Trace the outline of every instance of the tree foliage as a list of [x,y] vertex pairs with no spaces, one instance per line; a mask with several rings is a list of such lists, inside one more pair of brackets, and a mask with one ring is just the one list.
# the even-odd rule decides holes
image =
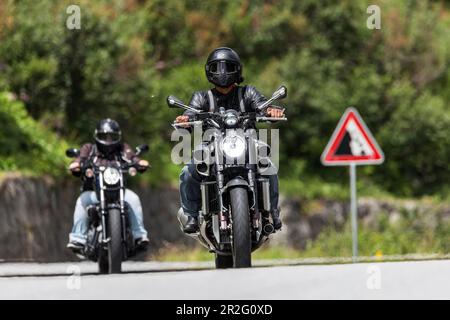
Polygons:
[[[174,0],[78,1],[81,11],[81,30],[67,30],[66,25],[68,1],[9,1],[0,4],[0,90],[14,93],[25,105],[28,112],[35,120],[65,139],[78,143],[91,139],[93,125],[99,119],[107,116],[116,118],[124,128],[126,139],[132,143],[149,142],[152,151],[149,157],[155,168],[153,179],[172,180],[179,169],[170,164],[170,122],[177,113],[165,107],[165,96],[174,94],[187,101],[194,90],[209,88],[203,72],[204,60],[211,49],[224,45],[234,47],[243,59],[245,83],[251,83],[268,95],[281,83],[288,85],[289,97],[282,103],[287,106],[289,122],[280,126],[282,155],[281,175],[293,180],[318,181],[323,184],[341,182],[346,170],[323,168],[319,161],[320,155],[344,109],[351,105],[358,109],[377,138],[386,155],[384,166],[364,168],[364,175],[380,188],[401,196],[411,196],[446,192],[446,182],[450,180],[450,169],[447,161],[450,148],[450,135],[445,134],[450,115],[450,9],[446,1],[375,1],[381,8],[381,30],[369,30],[366,26],[367,8],[373,1],[292,0],[278,1],[180,1]],[[0,150],[8,148],[6,140]]]

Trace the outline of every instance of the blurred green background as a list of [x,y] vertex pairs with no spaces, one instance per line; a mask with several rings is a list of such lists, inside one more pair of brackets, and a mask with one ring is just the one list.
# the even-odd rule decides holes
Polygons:
[[[148,156],[154,170],[142,177],[141,183],[156,186],[167,184],[176,185],[180,167],[171,164],[170,123],[180,111],[168,109],[165,102],[166,95],[174,94],[188,102],[193,91],[208,88],[203,66],[208,53],[217,46],[230,46],[240,54],[244,67],[245,84],[252,84],[268,95],[282,83],[288,87],[289,97],[281,103],[287,107],[288,123],[280,125],[281,156],[280,163],[281,189],[285,195],[313,199],[347,199],[348,168],[324,168],[320,162],[320,155],[344,110],[351,105],[357,108],[386,154],[386,162],[381,166],[366,166],[359,169],[358,191],[360,195],[382,198],[432,198],[439,202],[450,199],[450,134],[450,1],[377,0],[319,1],[313,0],[257,1],[191,1],[168,0],[76,1],[81,9],[81,30],[66,29],[67,7],[72,1],[0,0],[0,174],[13,171],[35,176],[50,175],[59,178],[67,177],[64,149],[91,140],[93,127],[100,118],[113,117],[122,125],[126,140],[133,144],[148,143],[151,151]],[[367,6],[375,4],[381,7],[381,31],[366,28]],[[337,252],[331,247],[327,252]]]

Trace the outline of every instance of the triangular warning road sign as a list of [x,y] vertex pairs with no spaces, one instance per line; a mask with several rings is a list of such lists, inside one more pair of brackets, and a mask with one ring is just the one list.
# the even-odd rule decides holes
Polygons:
[[352,108],[348,108],[345,112],[341,119],[325,149],[320,159],[324,165],[339,165],[360,164],[381,164],[384,160],[384,154],[362,119],[356,109]]

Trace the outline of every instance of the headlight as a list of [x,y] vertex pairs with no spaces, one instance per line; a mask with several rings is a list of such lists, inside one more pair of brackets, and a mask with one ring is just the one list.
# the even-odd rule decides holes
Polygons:
[[118,183],[120,179],[120,174],[118,170],[114,168],[109,167],[104,171],[103,176],[104,180],[106,184],[110,185],[114,185]]
[[234,115],[228,115],[225,119],[225,123],[227,127],[232,127],[236,126],[237,122],[238,122],[238,118]]
[[233,134],[225,136],[223,140],[222,141],[222,149],[226,156],[233,158],[237,158],[239,157],[244,153],[245,149],[245,142],[244,138],[238,135]]

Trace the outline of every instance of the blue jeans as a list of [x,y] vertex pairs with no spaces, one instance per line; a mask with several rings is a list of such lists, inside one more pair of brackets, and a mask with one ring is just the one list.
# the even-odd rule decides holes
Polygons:
[[[90,206],[99,203],[95,191],[85,191],[78,197],[74,213],[74,225],[68,239],[72,242],[77,242],[82,244],[86,243],[87,234],[89,226],[89,220],[86,209]],[[134,239],[138,239],[142,237],[147,236],[147,232],[144,227],[142,206],[139,198],[137,194],[130,190],[126,189],[124,197],[125,202],[128,204],[128,211],[133,237]]]
[[[201,177],[195,169],[195,165],[192,162],[183,167],[180,176],[180,195],[182,208],[185,214],[189,216],[197,217],[201,208],[201,191],[200,189]],[[278,209],[279,192],[278,175],[274,174],[274,175],[261,176],[269,179],[270,189],[271,211]]]

